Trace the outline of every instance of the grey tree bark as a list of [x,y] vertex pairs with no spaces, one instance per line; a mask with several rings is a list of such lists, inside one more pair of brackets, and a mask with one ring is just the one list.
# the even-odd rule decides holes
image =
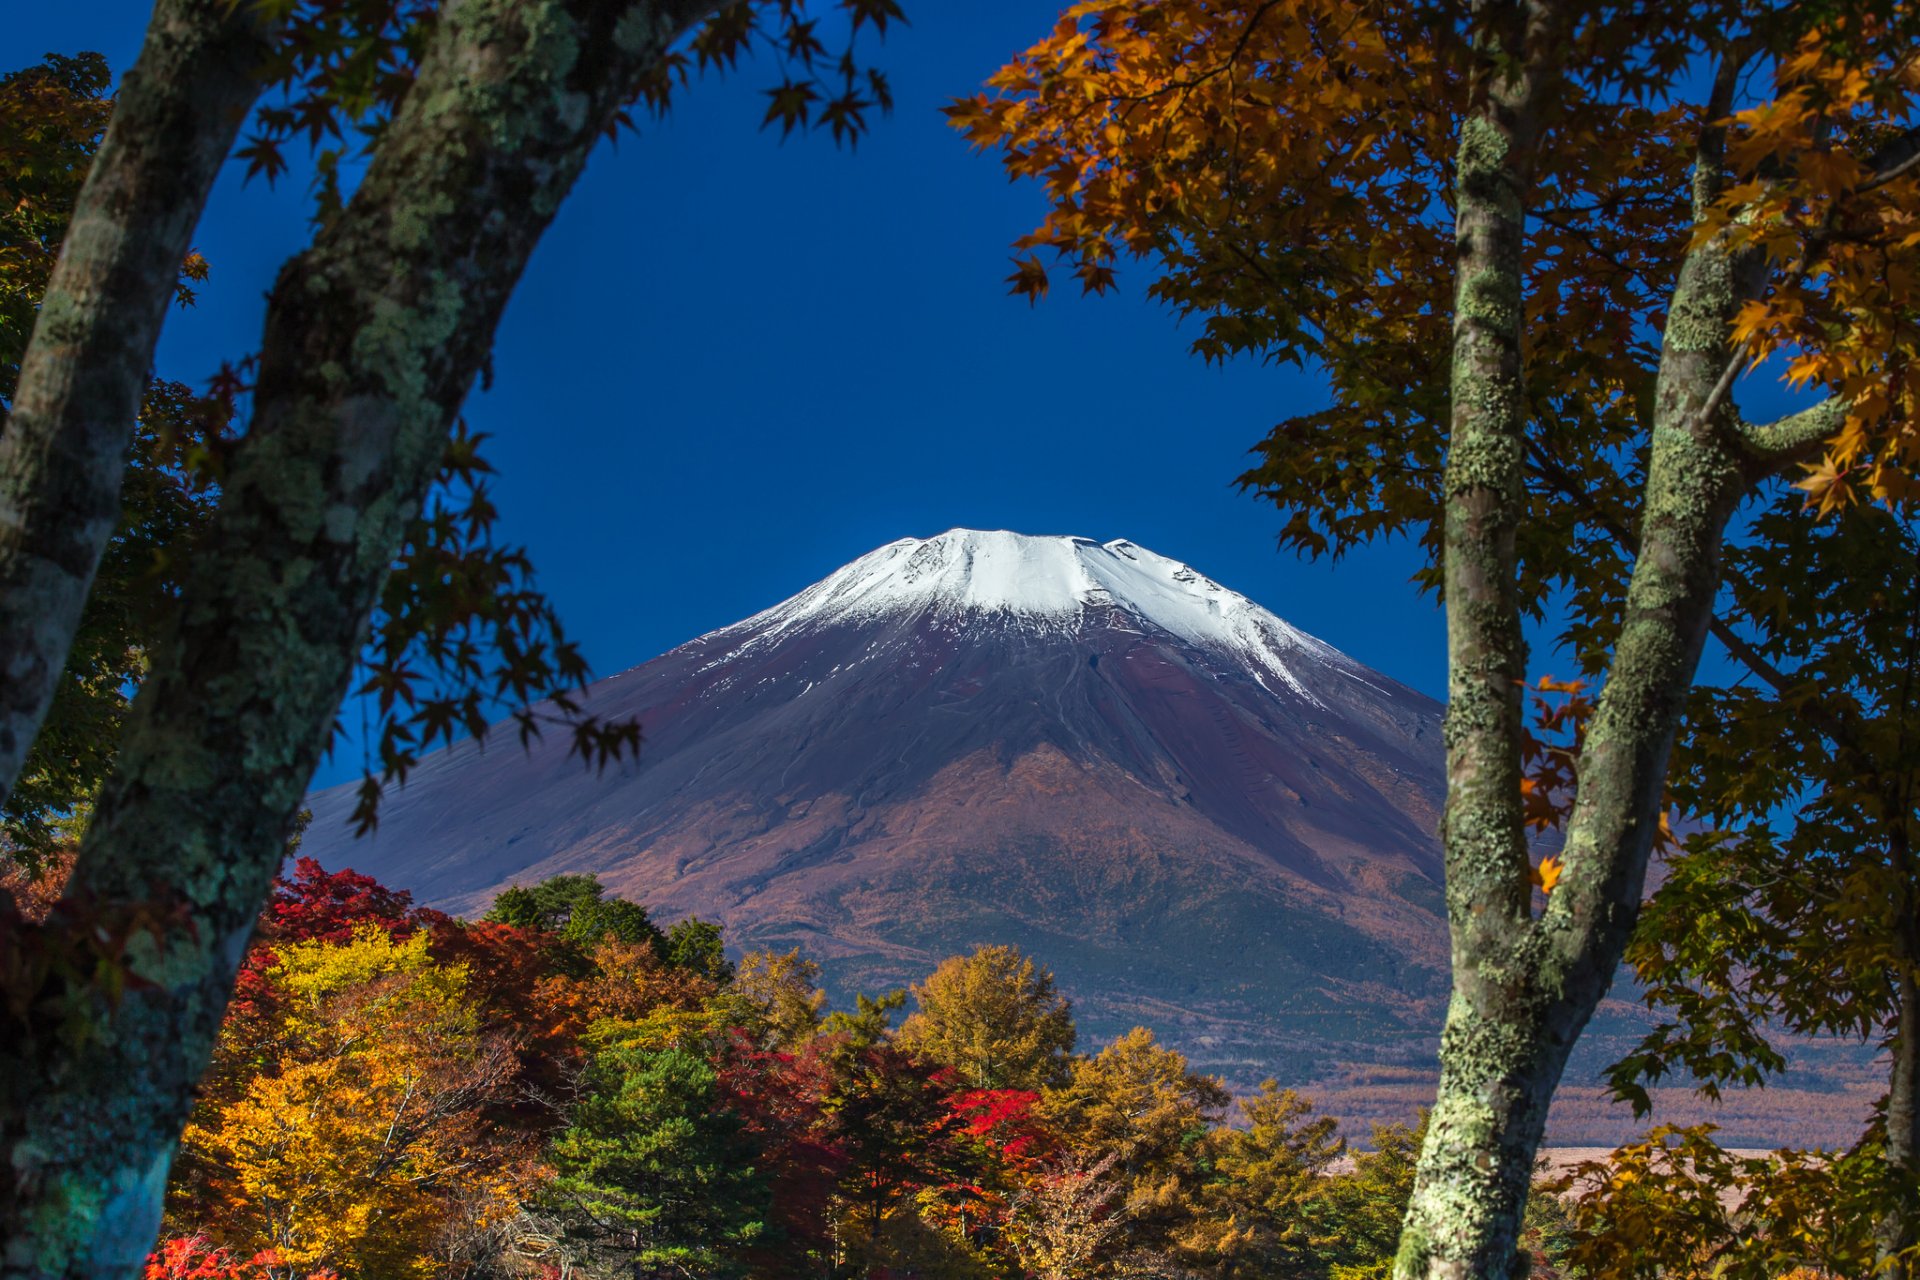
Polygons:
[[[1741,423],[1725,394],[1733,313],[1763,285],[1763,263],[1712,240],[1686,255],[1671,295],[1658,373],[1647,477],[1623,625],[1583,751],[1559,885],[1536,920],[1519,786],[1526,651],[1518,612],[1513,522],[1520,517],[1528,418],[1521,339],[1522,257],[1527,182],[1543,111],[1551,101],[1572,7],[1549,0],[1476,5],[1476,50],[1486,67],[1457,148],[1457,306],[1443,549],[1449,639],[1448,792],[1442,824],[1454,983],[1442,1040],[1440,1083],[1394,1270],[1399,1280],[1502,1280],[1525,1273],[1517,1241],[1549,1105],[1573,1046],[1611,982],[1638,914],[1672,743],[1711,619],[1725,526],[1744,494],[1833,425],[1831,406],[1758,430]],[[1718,195],[1722,165],[1719,129],[1703,129],[1692,196],[1698,214]],[[1723,58],[1706,120],[1723,119],[1741,58]]]
[[140,399],[173,285],[216,174],[261,86],[254,75],[267,49],[267,34],[254,7],[217,0],[162,0],[154,10],[141,52],[119,87],[115,114],[79,198],[24,359],[12,410],[0,430],[0,802],[9,794],[51,701],[94,575],[118,517],[121,478]]
[[1519,756],[1527,659],[1518,598],[1515,524],[1521,513],[1528,413],[1522,360],[1524,203],[1545,104],[1557,86],[1559,49],[1570,16],[1561,5],[1475,5],[1476,49],[1484,63],[1456,157],[1456,278],[1452,394],[1443,538],[1449,650],[1449,703],[1446,725],[1448,791],[1442,822],[1454,983],[1441,1045],[1442,1076],[1395,1265],[1398,1277],[1505,1277],[1513,1258],[1533,1157],[1557,1072],[1530,1069],[1542,1046],[1522,1025],[1528,1000],[1528,967],[1517,953],[1532,930]]
[[[6,1156],[0,1201],[4,1277],[135,1277],[155,1238],[167,1168],[229,996],[235,972],[362,643],[379,586],[440,464],[450,423],[482,365],[510,291],[594,145],[674,39],[717,6],[718,0],[456,0],[444,9],[410,90],[349,206],[283,269],[271,295],[249,436],[229,472],[219,508],[190,566],[176,621],[157,653],[80,852],[66,905],[92,916],[161,904],[169,914],[165,929],[131,939],[130,960],[147,984],[127,991],[116,1009],[92,992],[67,992],[65,1023],[32,1022],[0,1051],[0,1144]],[[78,1020],[88,1042],[78,1048],[63,1034]]]

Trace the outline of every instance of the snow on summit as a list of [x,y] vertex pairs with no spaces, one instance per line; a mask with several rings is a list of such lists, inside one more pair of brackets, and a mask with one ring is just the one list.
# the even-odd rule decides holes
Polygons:
[[956,529],[931,537],[901,539],[862,556],[797,595],[727,630],[753,630],[759,640],[823,625],[870,620],[885,615],[996,616],[1027,629],[1067,631],[1077,629],[1090,612],[1112,608],[1189,643],[1224,650],[1249,658],[1301,695],[1308,693],[1288,669],[1282,655],[1358,670],[1357,664],[1240,594],[1224,588],[1188,566],[1121,538],[1103,544],[1087,538]]

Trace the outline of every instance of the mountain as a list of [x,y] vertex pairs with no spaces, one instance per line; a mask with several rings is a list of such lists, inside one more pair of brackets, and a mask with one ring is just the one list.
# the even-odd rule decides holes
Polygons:
[[665,921],[690,913],[721,921],[739,948],[800,948],[824,964],[836,997],[919,978],[942,956],[983,941],[1014,942],[1055,969],[1090,1041],[1144,1021],[1232,1080],[1320,1075],[1335,1062],[1429,1062],[1445,993],[1447,953],[1436,824],[1444,787],[1439,704],[1370,670],[1187,566],[1129,542],[957,530],[881,546],[783,603],[592,686],[586,705],[599,716],[639,716],[646,735],[640,761],[594,774],[553,739],[523,755],[509,733],[484,750],[469,741],[429,757],[385,804],[377,835],[356,842],[345,825],[352,787],[317,793],[306,848],[330,866],[352,865],[443,909],[478,914],[500,888],[561,872],[591,872]]

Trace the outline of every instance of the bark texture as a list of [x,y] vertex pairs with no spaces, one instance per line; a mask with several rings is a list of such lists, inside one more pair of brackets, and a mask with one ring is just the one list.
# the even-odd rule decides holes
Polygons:
[[1889,839],[1890,864],[1901,870],[1902,893],[1897,904],[1896,935],[1892,956],[1896,1022],[1890,1046],[1889,1084],[1885,1107],[1886,1138],[1884,1155],[1899,1201],[1878,1224],[1875,1241],[1878,1267],[1890,1280],[1911,1280],[1915,1272],[1910,1253],[1920,1242],[1920,1216],[1909,1194],[1920,1171],[1920,983],[1915,966],[1920,963],[1920,913],[1915,906],[1913,854],[1908,837],[1905,787],[1889,787],[1900,807],[1888,810],[1896,816]]
[[[1525,1273],[1517,1238],[1548,1108],[1571,1049],[1612,980],[1637,916],[1672,744],[1712,613],[1724,528],[1740,498],[1778,460],[1758,456],[1718,386],[1730,358],[1730,318],[1759,285],[1759,264],[1709,243],[1687,255],[1673,290],[1664,338],[1637,555],[1613,662],[1586,740],[1558,887],[1536,921],[1519,787],[1525,650],[1516,598],[1513,522],[1519,517],[1527,411],[1520,329],[1524,201],[1529,167],[1568,15],[1543,2],[1481,9],[1477,48],[1498,67],[1463,126],[1457,165],[1458,273],[1444,547],[1449,634],[1448,795],[1442,824],[1455,983],[1442,1039],[1440,1084],[1395,1267],[1400,1280],[1505,1280]],[[1694,195],[1696,210],[1712,199],[1719,172],[1719,137],[1703,136]],[[1734,72],[1724,67],[1716,87],[1731,92]]]
[[1554,48],[1568,17],[1547,5],[1476,5],[1477,46],[1487,64],[1506,62],[1504,73],[1485,73],[1461,132],[1456,169],[1456,281],[1451,421],[1445,491],[1444,564],[1449,643],[1448,790],[1443,822],[1454,987],[1442,1039],[1442,1076],[1395,1267],[1400,1277],[1505,1276],[1509,1271],[1550,1082],[1525,1069],[1533,1048],[1512,1017],[1526,1003],[1529,967],[1524,953],[1532,912],[1520,780],[1520,742],[1527,657],[1518,601],[1514,526],[1521,512],[1528,418],[1522,362],[1522,262],[1527,178],[1539,133],[1541,106],[1557,74]]
[[480,370],[511,288],[594,145],[671,42],[716,5],[711,0],[463,0],[445,8],[409,93],[348,208],[282,271],[270,299],[250,436],[230,471],[219,509],[191,565],[174,628],[159,649],[79,856],[67,905],[95,915],[157,902],[172,914],[162,932],[134,937],[130,958],[147,985],[128,991],[115,1010],[89,991],[67,1002],[88,1042],[77,1049],[48,1026],[0,1051],[0,1129],[11,1177],[0,1190],[5,1277],[136,1277],[156,1234],[167,1168],[231,991],[235,971],[351,672],[381,582],[439,466],[451,420]]
[[260,88],[255,73],[268,46],[255,7],[218,0],[163,0],[155,8],[141,52],[120,86],[112,122],[84,185],[24,358],[12,410],[0,432],[0,802],[9,794],[53,696],[99,562],[118,519],[120,486],[139,402],[173,286],[215,176]]

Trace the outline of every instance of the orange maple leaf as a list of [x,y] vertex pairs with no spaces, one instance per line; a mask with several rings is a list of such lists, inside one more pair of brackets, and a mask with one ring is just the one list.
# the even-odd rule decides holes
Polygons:
[[1530,882],[1539,887],[1543,894],[1550,895],[1563,873],[1564,868],[1562,859],[1549,855],[1530,871]]

